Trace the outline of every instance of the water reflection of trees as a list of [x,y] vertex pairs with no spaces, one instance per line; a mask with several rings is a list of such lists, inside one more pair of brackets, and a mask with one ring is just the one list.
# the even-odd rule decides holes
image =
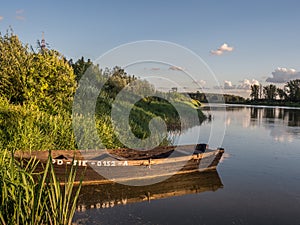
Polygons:
[[250,118],[253,119],[258,119],[259,118],[258,109],[259,108],[250,108]]
[[279,141],[292,140],[294,136],[298,136],[300,132],[300,110],[283,108],[264,108],[252,107],[249,109],[250,117],[250,124],[253,126],[257,126],[257,125],[265,127],[271,131],[270,135],[275,139]]
[[287,112],[288,116],[288,126],[293,126],[291,127],[300,126],[300,111],[298,110],[294,110],[296,111],[289,111]]
[[300,110],[281,108],[260,108],[252,107],[254,108],[250,108],[250,119],[256,119],[252,121],[258,121],[264,118],[264,122],[270,123],[274,123],[276,119],[283,122],[285,126],[296,127],[300,127]]
[[[269,119],[275,119],[276,117],[275,108],[265,108],[263,112],[264,112],[263,114],[264,116],[262,117]],[[269,122],[273,122],[273,120],[269,120]]]

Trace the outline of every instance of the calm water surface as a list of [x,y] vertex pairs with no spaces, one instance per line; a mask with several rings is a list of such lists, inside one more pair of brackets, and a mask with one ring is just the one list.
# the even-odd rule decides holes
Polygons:
[[[86,203],[82,194],[81,203],[74,218],[77,224],[212,224],[268,224],[277,225],[300,224],[300,109],[264,107],[232,106],[217,106],[204,109],[213,115],[213,122],[207,122],[200,127],[201,132],[200,142],[208,142],[212,124],[221,127],[225,124],[226,130],[223,143],[226,153],[216,172],[204,175],[198,174],[181,177],[177,177],[156,186],[135,188],[121,186],[93,187],[93,190],[87,190]],[[194,139],[199,127],[195,127],[184,132],[181,136],[184,143],[189,143]],[[101,200],[101,196],[106,196],[107,200]],[[223,117],[226,110],[226,118]]]

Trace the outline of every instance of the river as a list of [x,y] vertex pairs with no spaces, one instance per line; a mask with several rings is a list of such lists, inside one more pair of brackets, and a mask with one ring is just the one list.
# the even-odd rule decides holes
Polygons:
[[204,174],[196,174],[172,178],[167,182],[149,187],[134,188],[115,185],[95,188],[85,191],[90,194],[84,201],[84,195],[81,196],[81,202],[73,220],[78,224],[205,224],[268,224],[272,225],[293,224],[300,224],[300,109],[283,107],[274,107],[227,105],[216,105],[212,107],[205,107],[203,111],[212,115],[212,121],[203,123],[200,127],[195,127],[183,132],[180,136],[181,143],[190,143],[196,138],[200,129],[199,142],[212,142],[213,146],[218,141],[210,139],[215,135],[220,139],[224,138],[221,144],[225,151],[224,157],[218,166],[217,171]]

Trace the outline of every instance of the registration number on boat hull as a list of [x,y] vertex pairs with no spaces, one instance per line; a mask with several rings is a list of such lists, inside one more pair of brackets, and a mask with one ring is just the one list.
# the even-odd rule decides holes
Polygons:
[[128,166],[128,162],[126,161],[109,161],[101,160],[97,161],[83,160],[75,160],[71,161],[60,159],[53,159],[52,162],[53,164],[61,166],[62,165],[66,165],[83,166],[87,166],[104,167],[124,166]]

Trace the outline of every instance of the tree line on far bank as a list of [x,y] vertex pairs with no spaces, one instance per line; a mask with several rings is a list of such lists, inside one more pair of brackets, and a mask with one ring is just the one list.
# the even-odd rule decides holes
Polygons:
[[257,85],[252,85],[251,87],[251,91],[250,96],[252,101],[260,101],[264,100],[268,101],[272,101],[293,102],[299,102],[300,100],[300,79],[296,79],[290,81],[285,84],[283,88],[280,88],[273,84],[265,85],[267,86]]

